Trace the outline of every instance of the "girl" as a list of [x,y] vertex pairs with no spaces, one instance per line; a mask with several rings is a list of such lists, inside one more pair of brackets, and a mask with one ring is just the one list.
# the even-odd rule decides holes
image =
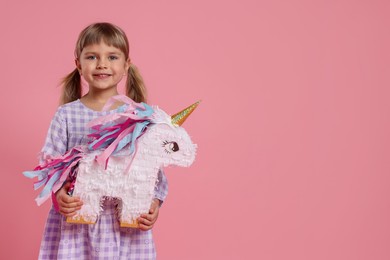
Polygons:
[[[117,85],[123,77],[127,76],[126,87],[126,94],[136,102],[142,102],[146,100],[146,91],[142,79],[137,70],[131,63],[129,56],[129,45],[125,33],[115,25],[108,23],[97,23],[89,26],[80,33],[75,50],[76,69],[63,79],[63,86],[62,105],[58,109],[51,123],[42,153],[44,159],[63,154],[72,147],[89,142],[86,136],[90,133],[85,124],[95,118],[116,111],[101,111],[104,105],[109,98],[118,94]],[[67,223],[66,218],[74,215],[83,205],[79,198],[69,196],[68,191],[72,183],[66,183],[53,197],[53,203],[58,206],[58,212],[53,206],[50,210],[41,244],[39,258],[46,259],[155,259],[156,255],[151,230],[157,219],[160,205],[167,195],[167,182],[164,174],[160,171],[155,193],[155,197],[148,214],[142,215],[138,220],[140,224],[140,229],[122,228],[119,225],[116,212],[118,201],[105,199],[103,203],[103,210],[96,224],[88,225]],[[81,97],[81,75],[89,85],[89,92]]]

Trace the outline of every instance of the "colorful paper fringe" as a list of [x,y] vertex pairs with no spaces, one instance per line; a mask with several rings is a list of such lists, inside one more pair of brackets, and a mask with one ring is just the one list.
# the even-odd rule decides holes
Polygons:
[[32,171],[26,171],[23,173],[25,177],[32,178],[36,177],[39,179],[34,184],[34,189],[36,190],[43,186],[44,186],[42,191],[35,200],[39,206],[40,205],[47,200],[50,196],[61,188],[63,184],[69,176],[73,176],[76,174],[78,162],[81,160],[84,154],[82,147],[75,147],[62,156],[49,160],[38,166]]
[[[145,103],[136,103],[125,96],[120,96],[112,98],[128,104],[126,108],[123,112],[121,111],[123,107],[120,107],[118,113],[104,116],[92,121],[88,125],[95,131],[88,136],[95,140],[88,144],[89,151],[95,151],[101,149],[105,149],[102,153],[96,157],[98,163],[106,167],[110,156],[123,149],[125,146],[130,145],[130,154],[134,154],[137,139],[142,135],[145,129],[151,122],[151,117],[154,112],[153,108]],[[107,109],[107,104],[104,108]]]

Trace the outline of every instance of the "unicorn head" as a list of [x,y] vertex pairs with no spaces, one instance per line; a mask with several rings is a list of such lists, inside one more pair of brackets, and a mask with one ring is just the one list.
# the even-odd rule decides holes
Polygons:
[[195,158],[197,145],[192,142],[190,137],[186,131],[179,125],[172,122],[174,118],[168,115],[162,110],[155,106],[151,125],[148,125],[144,135],[139,140],[137,145],[138,149],[138,153],[142,154],[143,158],[147,154],[155,159],[148,159],[155,162],[161,166],[175,165],[185,167],[191,166]]
[[[127,104],[123,111],[112,115],[104,116],[89,123],[95,131],[91,136],[96,139],[88,146],[92,150],[106,149],[95,158],[100,164],[107,163],[110,154],[125,155],[128,150],[135,158],[137,153],[141,153],[143,158],[150,157],[154,157],[153,162],[159,162],[160,166],[166,166],[172,164],[185,167],[191,165],[194,160],[196,151],[196,145],[192,143],[191,139],[187,133],[181,126],[198,105],[199,101],[172,116],[170,116],[156,106],[153,108],[144,103],[136,103],[127,97],[123,96],[116,96],[111,100],[118,100]],[[106,109],[113,102],[112,101],[106,105]],[[156,158],[164,158],[164,162]],[[114,126],[112,122],[115,122]]]

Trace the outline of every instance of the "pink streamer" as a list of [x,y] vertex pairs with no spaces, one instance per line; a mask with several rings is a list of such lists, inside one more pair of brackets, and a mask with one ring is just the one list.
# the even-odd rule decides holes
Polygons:
[[105,167],[107,167],[107,162],[109,157],[115,150],[119,142],[128,134],[132,132],[135,127],[135,125],[132,125],[121,132],[118,136],[101,154],[96,157],[96,161],[100,164],[103,165],[105,162]]

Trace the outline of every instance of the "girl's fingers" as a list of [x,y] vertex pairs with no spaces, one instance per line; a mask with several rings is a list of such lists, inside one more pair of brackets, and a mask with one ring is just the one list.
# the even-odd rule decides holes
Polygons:
[[60,200],[59,204],[61,207],[66,208],[78,208],[82,206],[83,205],[82,202],[80,202],[66,203],[61,201]]
[[153,223],[152,223],[149,221],[144,219],[140,219],[138,220],[139,222],[139,229],[145,231],[149,230],[153,228]]
[[140,216],[142,217],[140,218],[148,221],[152,221],[153,219],[152,215],[150,214],[143,214]]
[[66,194],[67,195],[61,196],[60,195],[60,199],[66,203],[79,202],[80,202],[80,198],[78,197],[72,197]]
[[73,206],[63,205],[58,205],[60,206],[60,210],[63,211],[69,212],[73,212],[77,211],[81,209],[81,206],[76,206],[78,205]]
[[139,217],[138,220],[139,224],[139,228],[142,230],[147,230],[152,228],[155,222],[155,219],[150,215],[141,215],[140,219]]
[[141,224],[149,226],[152,225],[152,222],[149,220],[145,218],[140,218],[139,217],[138,222]]
[[147,226],[151,228],[153,226],[157,219],[157,216],[152,214],[143,214],[138,220],[140,224],[141,224],[145,226]]
[[145,231],[152,229],[153,226],[148,226],[141,224],[140,223],[139,228],[140,230]]
[[81,209],[81,207],[83,204],[78,197],[70,197],[70,196],[66,194],[62,196],[59,196],[58,204],[59,206],[59,213],[66,217],[71,217],[75,215],[76,215],[77,211]]
[[71,208],[82,206],[83,203],[82,202],[79,197],[72,197],[66,194],[58,197],[58,200],[57,200],[60,205],[64,207]]
[[68,213],[72,213],[77,211],[81,209],[81,207],[62,207],[62,205],[60,208],[60,212]]

